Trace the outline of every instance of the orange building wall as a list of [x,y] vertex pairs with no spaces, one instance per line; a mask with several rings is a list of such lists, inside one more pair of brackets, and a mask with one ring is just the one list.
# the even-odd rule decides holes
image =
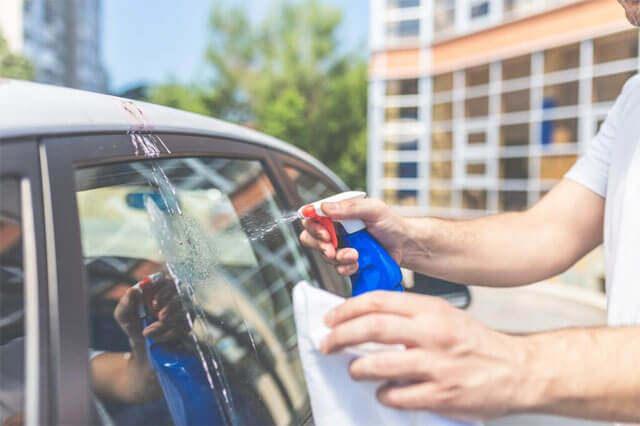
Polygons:
[[427,61],[421,54],[420,49],[390,50],[371,54],[370,76],[380,78],[394,78],[442,73],[507,57],[511,57],[582,40],[591,37],[630,28],[621,6],[615,0],[585,0],[570,5],[492,28],[431,45],[431,58]]

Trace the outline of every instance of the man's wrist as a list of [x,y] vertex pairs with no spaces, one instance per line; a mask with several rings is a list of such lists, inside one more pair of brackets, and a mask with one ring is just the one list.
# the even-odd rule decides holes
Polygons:
[[518,375],[520,385],[520,390],[516,392],[516,398],[517,402],[514,406],[512,414],[542,412],[549,404],[553,397],[553,392],[554,384],[557,380],[557,363],[545,354],[547,344],[542,337],[544,335],[530,335],[532,336],[519,337],[522,349],[522,357],[519,363],[520,365]]
[[403,252],[402,266],[409,269],[414,270],[419,269],[418,266],[426,260],[431,254],[430,248],[433,235],[433,219],[429,218],[403,218],[406,237]]

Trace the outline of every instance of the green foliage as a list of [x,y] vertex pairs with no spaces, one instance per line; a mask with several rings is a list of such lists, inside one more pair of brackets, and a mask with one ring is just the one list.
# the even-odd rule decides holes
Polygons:
[[244,8],[216,2],[210,18],[210,30],[206,61],[211,74],[211,79],[197,89],[171,84],[155,88],[151,94],[151,101],[202,113],[249,126],[293,144],[312,154],[330,167],[351,186],[361,188],[365,187],[366,143],[366,119],[367,69],[364,56],[357,53],[341,51],[337,38],[337,32],[342,20],[340,11],[316,0],[282,1],[273,0],[270,14],[260,23],[251,22]]
[[30,62],[25,58],[11,52],[5,39],[4,39],[0,33],[0,77],[30,80],[34,78],[34,71]]
[[156,86],[150,89],[148,96],[148,100],[153,103],[164,105],[174,108],[201,114],[209,114],[209,111],[205,103],[203,95],[199,88],[185,86],[177,83],[169,83]]

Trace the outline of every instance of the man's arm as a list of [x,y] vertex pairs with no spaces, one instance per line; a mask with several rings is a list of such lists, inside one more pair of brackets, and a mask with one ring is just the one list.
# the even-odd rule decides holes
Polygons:
[[162,394],[156,375],[146,357],[144,341],[133,345],[132,352],[118,353],[109,352],[98,355],[91,362],[92,389],[99,398],[131,404],[137,404],[158,399]]
[[451,281],[474,285],[505,286],[521,285],[539,281],[563,272],[602,241],[604,199],[581,185],[569,180],[564,180],[532,208],[524,212],[503,214],[467,221],[453,221],[434,219],[409,219],[410,239],[402,264],[407,268]]
[[530,349],[530,365],[528,373],[532,382],[537,382],[538,394],[532,401],[532,411],[549,414],[578,417],[595,420],[626,422],[640,422],[640,371],[638,367],[640,358],[640,327],[622,327],[616,328],[571,329],[529,336],[526,340]]
[[[402,218],[381,201],[372,199],[351,200],[338,203],[324,203],[322,207],[326,214],[335,219],[359,218],[365,222],[369,231],[403,267],[435,277],[472,285],[505,286],[521,285],[542,280],[562,272],[602,242],[604,199],[578,183],[565,179],[532,208],[524,212],[502,214],[469,221],[455,221],[430,218]],[[335,251],[330,242],[328,233],[320,225],[307,220],[300,240],[306,245],[320,250],[327,260],[337,265],[337,271],[344,275],[352,275],[357,269],[357,251],[348,248]]]

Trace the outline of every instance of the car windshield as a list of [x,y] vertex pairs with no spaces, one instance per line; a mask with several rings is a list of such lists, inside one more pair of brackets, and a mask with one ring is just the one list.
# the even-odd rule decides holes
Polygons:
[[[310,411],[298,354],[290,291],[300,281],[314,282],[308,261],[301,250],[290,222],[296,217],[286,211],[261,163],[257,161],[220,158],[180,158],[119,163],[76,170],[77,198],[89,292],[93,390],[101,412],[115,424],[166,424],[183,416],[192,422],[205,419],[213,424],[300,424]],[[142,327],[156,327],[159,322],[166,323],[164,334],[145,336],[146,356],[162,390],[137,399],[109,384],[117,378],[102,371],[116,372],[121,355],[130,353]],[[148,308],[133,319],[119,314],[127,303],[128,291],[137,281],[153,282],[143,290],[144,298],[139,304]],[[173,318],[143,302],[156,285],[160,295],[156,301],[166,300]],[[213,402],[193,397],[198,389],[211,394]],[[125,369],[131,377],[139,372]]]

